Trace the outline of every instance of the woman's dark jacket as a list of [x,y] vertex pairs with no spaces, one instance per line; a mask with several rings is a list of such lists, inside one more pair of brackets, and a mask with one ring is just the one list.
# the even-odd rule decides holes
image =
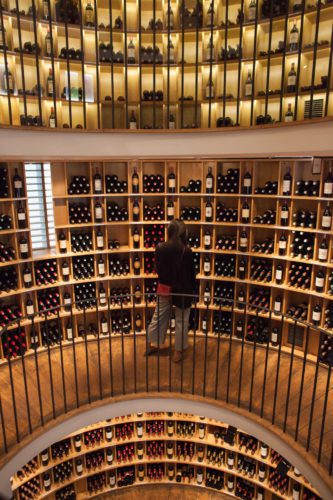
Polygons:
[[[195,281],[196,277],[195,266],[193,254],[190,248],[181,246],[172,242],[165,242],[157,246],[155,255],[156,265],[156,269],[158,276],[159,282],[165,285],[172,286],[172,293],[194,295],[196,287]],[[182,308],[189,308],[193,300],[191,297],[181,296],[173,296],[172,301],[175,306]]]

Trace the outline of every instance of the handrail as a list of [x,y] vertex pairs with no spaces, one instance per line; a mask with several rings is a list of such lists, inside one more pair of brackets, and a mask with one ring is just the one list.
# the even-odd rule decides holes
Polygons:
[[[192,298],[194,319],[189,340],[189,350],[174,364],[171,349],[174,337],[186,335],[183,315],[178,319],[177,334],[170,327],[170,316],[167,320],[168,330],[162,348],[150,356],[143,356],[149,343],[145,325],[136,329],[135,316],[138,311],[147,322],[149,310],[158,310],[166,304],[160,296],[155,303],[147,303],[155,293],[141,293],[141,303],[136,303],[134,294],[111,295],[106,298],[106,306],[100,307],[98,296],[62,305],[16,319],[2,329],[0,333],[6,359],[0,365],[0,374],[3,381],[0,387],[0,459],[5,460],[8,452],[13,452],[18,443],[26,439],[48,423],[67,413],[97,401],[123,395],[158,392],[196,395],[232,405],[264,419],[303,446],[310,456],[318,461],[329,475],[333,474],[332,452],[333,408],[331,380],[332,365],[323,363],[320,358],[320,343],[323,335],[333,336],[332,332],[285,314],[275,315],[273,310],[246,302],[214,296],[204,304],[204,296],[174,293],[174,297]],[[40,337],[28,350],[20,349],[15,359],[7,353],[5,347],[13,332],[23,327],[35,334],[38,323],[44,327],[44,346],[40,348]],[[83,333],[80,339],[73,333],[71,339],[66,339],[63,318],[71,319],[73,329],[77,317],[83,324]],[[201,310],[210,316],[212,326],[215,317],[217,327],[201,331],[198,323]],[[50,322],[55,322],[60,333],[56,347],[50,345]],[[255,327],[260,319],[265,332],[248,336],[249,319]],[[280,326],[278,340],[272,344],[271,331],[273,325]],[[112,332],[112,317],[116,313],[120,322],[119,331]],[[131,313],[132,325],[125,330],[123,322],[126,311]],[[300,327],[304,337],[304,350],[297,349]],[[91,322],[96,324],[96,335],[89,335],[88,326]],[[107,322],[106,334],[100,331],[102,314]],[[242,319],[242,332],[236,332],[237,322]],[[22,349],[23,340],[18,334],[15,340]],[[223,328],[222,321],[228,317],[228,328]],[[287,332],[289,336],[288,348],[283,341]],[[157,325],[158,330],[163,327],[161,320]],[[84,307],[93,301],[93,308]],[[117,299],[117,308],[111,303]],[[77,310],[81,306],[80,317]]]

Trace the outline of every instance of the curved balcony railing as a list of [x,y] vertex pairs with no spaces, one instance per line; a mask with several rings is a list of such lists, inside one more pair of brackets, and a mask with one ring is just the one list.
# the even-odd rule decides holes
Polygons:
[[[140,304],[135,304],[135,297],[128,303],[128,296],[118,296],[114,306],[115,297],[109,297],[103,308],[93,299],[60,306],[19,319],[6,326],[1,333],[5,359],[0,365],[1,384],[0,389],[0,452],[3,460],[16,446],[42,427],[67,413],[99,400],[106,400],[118,396],[142,393],[188,394],[207,398],[237,407],[265,420],[296,441],[332,475],[333,435],[333,405],[331,375],[332,365],[323,363],[320,354],[321,342],[329,333],[318,327],[284,314],[277,317],[272,310],[219,297],[213,299],[214,306],[204,302],[204,297],[194,297],[190,322],[189,347],[179,363],[174,363],[172,357],[174,334],[171,321],[164,345],[152,356],[144,356],[148,346],[147,330],[134,322],[129,323],[124,319],[131,315],[133,320],[139,311],[147,323],[152,308],[151,295],[145,294]],[[203,333],[196,325],[200,310],[205,314],[213,314],[215,328]],[[43,327],[43,346],[33,341],[26,350],[27,339],[19,333],[22,328],[30,339],[34,339],[40,323]],[[67,339],[64,323],[67,319],[73,326],[77,318],[81,323],[79,334]],[[61,333],[57,344],[52,345],[51,320]],[[15,357],[9,355],[10,341],[20,345]],[[305,336],[304,351],[297,347],[300,330]],[[279,325],[280,333],[273,343],[271,336],[273,325]],[[106,323],[105,334],[100,329],[102,314]],[[283,337],[287,333],[290,343],[286,346]],[[118,317],[117,329],[115,333],[114,313]],[[313,355],[313,345],[317,345],[317,355]],[[186,333],[182,328],[181,335]]]

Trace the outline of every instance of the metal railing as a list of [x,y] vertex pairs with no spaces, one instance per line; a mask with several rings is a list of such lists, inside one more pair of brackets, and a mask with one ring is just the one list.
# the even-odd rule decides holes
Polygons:
[[[205,302],[205,297],[191,296],[193,300],[190,318],[189,346],[178,363],[173,362],[172,346],[175,335],[171,314],[165,341],[153,355],[144,355],[149,346],[145,325],[135,321],[137,313],[147,325],[156,306],[159,310],[161,298],[144,293],[138,305],[136,295],[109,296],[102,307],[96,298],[59,306],[15,320],[0,331],[4,358],[0,365],[1,384],[0,389],[0,455],[3,459],[17,444],[48,423],[67,413],[99,400],[104,400],[123,395],[147,393],[189,394],[204,397],[238,407],[264,419],[290,436],[307,450],[332,476],[333,460],[333,405],[331,375],[332,366],[321,359],[321,344],[331,335],[327,331],[301,320],[252,304],[216,297]],[[17,346],[15,358],[8,353],[11,341]],[[73,334],[69,340],[66,335],[68,322],[72,327]],[[182,322],[179,333],[183,338],[187,333]],[[279,335],[272,341],[271,333],[275,326]],[[33,342],[26,348],[26,333]],[[208,325],[202,332],[202,320],[206,320]]]

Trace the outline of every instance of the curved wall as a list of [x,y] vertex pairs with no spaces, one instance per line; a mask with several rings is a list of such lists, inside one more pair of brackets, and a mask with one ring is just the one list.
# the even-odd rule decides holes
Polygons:
[[165,156],[163,157],[183,156],[191,158],[198,156],[204,157],[221,155],[225,157],[290,155],[313,156],[333,156],[333,121],[328,120],[315,123],[310,123],[276,127],[267,127],[251,129],[238,129],[203,132],[196,131],[168,133],[162,132],[133,132],[106,133],[77,131],[44,131],[38,130],[0,129],[0,160],[12,158],[19,158],[25,160],[50,160],[54,158],[115,157]]
[[264,426],[250,418],[220,405],[210,403],[198,398],[184,397],[174,398],[152,397],[142,398],[138,395],[135,399],[120,398],[115,403],[109,403],[78,413],[46,431],[25,447],[20,450],[0,471],[0,499],[11,499],[11,491],[9,478],[21,467],[44,449],[65,436],[95,422],[125,414],[144,412],[165,412],[169,411],[202,415],[213,419],[220,420],[241,429],[263,441],[273,448],[299,469],[302,473],[318,491],[324,500],[331,500],[331,488],[323,481],[319,471],[302,458],[296,450],[281,437],[271,431],[268,426]]

